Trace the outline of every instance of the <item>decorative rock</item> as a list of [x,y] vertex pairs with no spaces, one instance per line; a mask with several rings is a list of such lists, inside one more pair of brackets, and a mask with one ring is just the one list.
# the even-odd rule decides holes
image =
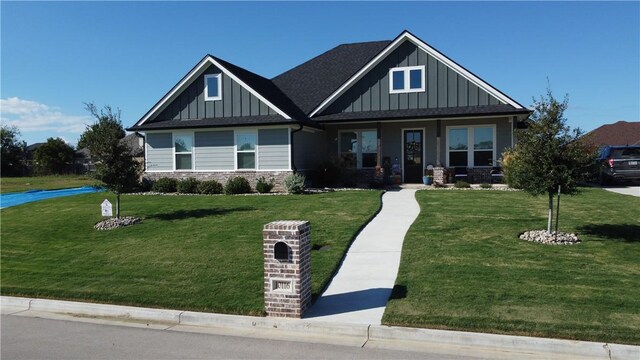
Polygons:
[[576,234],[570,233],[565,233],[559,232],[556,237],[556,232],[548,232],[545,230],[535,230],[531,231],[526,231],[518,237],[522,240],[530,241],[544,244],[553,245],[570,245],[577,244],[581,242],[578,238]]
[[100,230],[110,230],[121,227],[132,225],[141,222],[141,219],[136,217],[122,217],[118,218],[111,218],[98,222],[94,227],[95,229]]

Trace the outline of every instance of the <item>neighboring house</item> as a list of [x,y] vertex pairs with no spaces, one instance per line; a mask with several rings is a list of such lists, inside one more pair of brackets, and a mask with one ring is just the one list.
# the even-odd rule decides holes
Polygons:
[[25,164],[30,170],[34,165],[34,161],[35,151],[40,147],[46,143],[42,142],[40,143],[36,143],[29,145],[25,148]]
[[178,177],[214,178],[222,182],[231,176],[243,176],[254,182],[261,176],[278,180],[293,172],[310,173],[326,161],[335,161],[344,169],[351,169],[360,181],[372,179],[378,168],[395,168],[405,183],[421,182],[426,166],[468,168],[470,173],[486,180],[505,148],[513,146],[515,129],[531,114],[528,109],[407,31],[403,31],[395,40],[340,45],[272,79],[265,78],[208,54],[192,69],[129,130],[145,133],[145,176],[154,179],[167,176]]
[[603,125],[585,134],[585,139],[595,146],[599,147],[609,145],[613,146],[618,145],[640,145],[640,122],[633,122],[619,121],[615,123]]
[[[120,143],[127,145],[130,150],[130,155],[137,161],[144,164],[144,140],[143,136],[137,133],[130,133],[120,140]],[[74,162],[75,173],[86,173],[95,171],[95,163],[88,148],[85,147],[75,151]]]

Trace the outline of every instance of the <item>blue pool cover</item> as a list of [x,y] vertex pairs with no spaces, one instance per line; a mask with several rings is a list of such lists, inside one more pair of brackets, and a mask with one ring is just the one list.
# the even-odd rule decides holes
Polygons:
[[52,198],[97,192],[105,191],[103,188],[90,186],[84,186],[84,187],[53,190],[34,190],[18,193],[14,193],[0,194],[0,209],[37,201]]

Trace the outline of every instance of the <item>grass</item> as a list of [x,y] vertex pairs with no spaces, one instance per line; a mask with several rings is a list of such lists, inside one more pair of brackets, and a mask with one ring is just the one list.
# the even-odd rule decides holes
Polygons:
[[327,283],[356,232],[380,207],[380,193],[375,191],[358,191],[291,196],[154,196],[129,195],[122,198],[122,215],[144,217],[142,224],[103,232],[94,230],[92,225],[101,220],[99,205],[106,195],[114,203],[112,194],[90,194],[47,200],[1,210],[2,240],[1,294],[5,295],[28,296],[225,313],[263,315],[263,283],[262,226],[274,220],[310,220],[312,247],[331,246],[328,251],[312,251],[312,284],[314,294],[318,294]]
[[640,343],[640,199],[589,188],[579,196],[561,198],[560,231],[577,233],[584,242],[571,246],[552,246],[526,242],[516,238],[522,231],[546,228],[546,197],[533,198],[521,192],[467,191],[421,191],[416,194],[422,210],[418,219],[412,226],[405,240],[396,288],[384,315],[383,324],[499,333],[636,344]]
[[89,185],[94,185],[98,183],[96,180],[86,176],[80,175],[56,175],[52,176],[20,177],[0,177],[0,193],[21,192],[31,190],[47,190],[79,187]]

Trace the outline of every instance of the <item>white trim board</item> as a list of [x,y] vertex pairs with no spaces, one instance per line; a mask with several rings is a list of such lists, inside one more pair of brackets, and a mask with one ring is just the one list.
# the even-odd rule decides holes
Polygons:
[[415,36],[405,30],[390,44],[326,99],[315,109],[309,115],[310,118],[326,108],[349,89],[356,82],[364,77],[371,69],[377,65],[399,46],[406,41],[410,41],[421,50],[432,56],[461,75],[464,78],[496,98],[505,103],[513,106],[517,109],[524,109],[524,107],[516,102],[512,99],[484,81],[453,61]]
[[161,112],[166,108],[166,106],[174,100],[205,71],[209,65],[213,65],[220,69],[225,74],[263,102],[277,113],[289,121],[292,118],[272,103],[259,93],[250,87],[227,69],[214,59],[211,55],[207,55],[175,86],[148,112],[133,126],[138,126],[142,125],[147,121]]

